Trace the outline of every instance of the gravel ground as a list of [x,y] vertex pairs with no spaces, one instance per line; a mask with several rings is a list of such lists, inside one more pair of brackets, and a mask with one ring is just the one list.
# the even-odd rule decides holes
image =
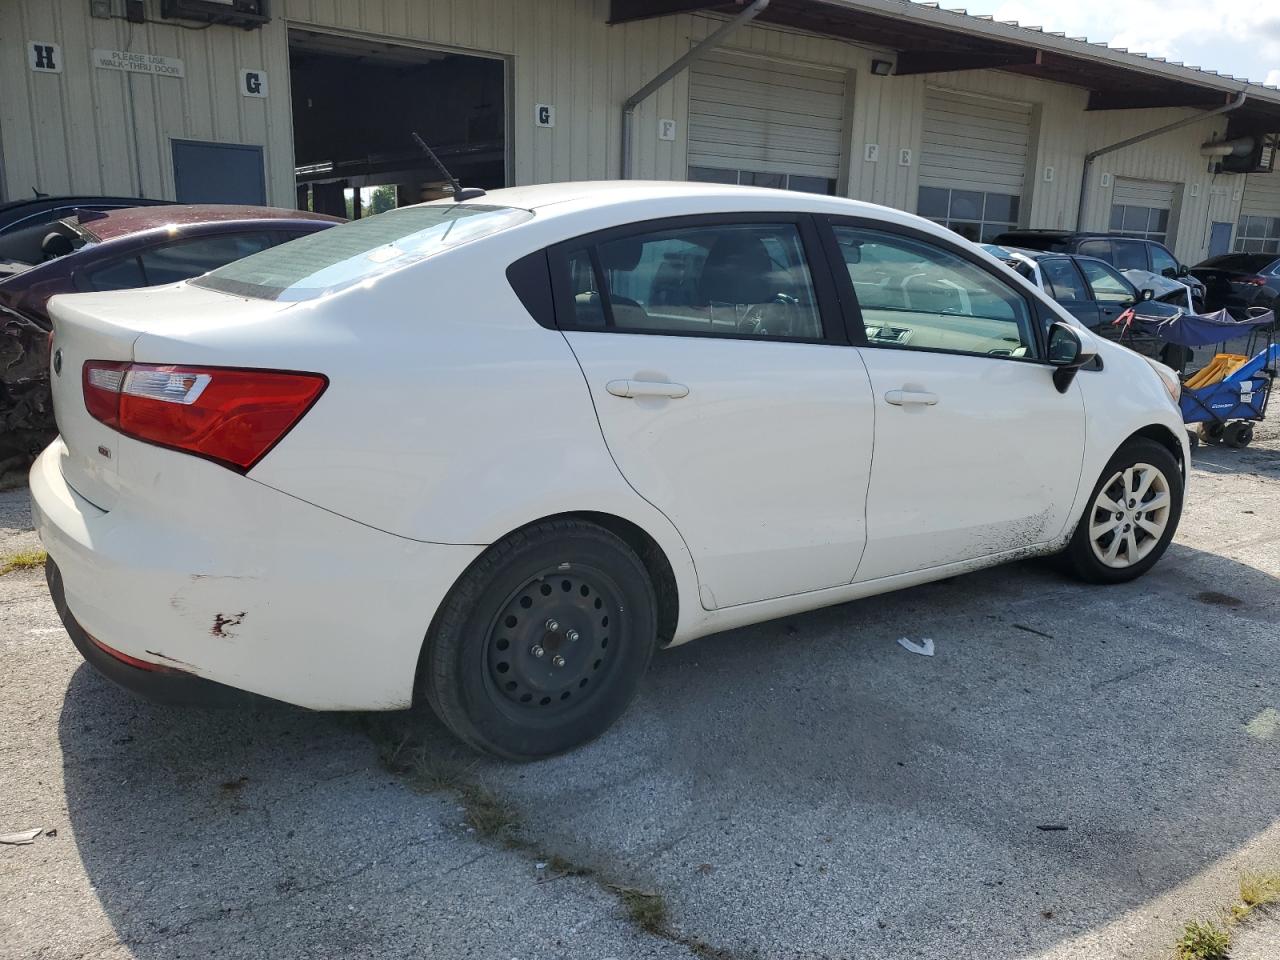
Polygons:
[[[1063,580],[1037,563],[1021,564],[719,635],[659,655],[638,702],[608,736],[568,757],[521,767],[468,759],[463,776],[515,805],[527,847],[511,850],[469,834],[456,794],[419,792],[383,769],[358,720],[262,704],[221,712],[151,706],[108,684],[82,663],[60,627],[38,571],[0,577],[0,834],[40,825],[50,832],[28,846],[0,846],[0,958],[334,957],[659,958],[692,956],[688,943],[702,939],[731,958],[922,960],[1164,960],[1188,918],[1213,916],[1233,898],[1241,870],[1280,870],[1280,430],[1273,421],[1249,450],[1198,450],[1184,523],[1167,558],[1139,584],[1094,590]],[[660,892],[669,911],[671,939],[637,929],[605,881]],[[0,494],[0,552],[34,545],[23,490]],[[1280,923],[1264,918],[1239,935],[1236,960],[1280,958]],[[599,873],[537,883],[531,850],[558,853]],[[461,755],[445,733],[426,718],[433,760]],[[934,658],[915,657],[894,643],[900,636],[935,639]]]

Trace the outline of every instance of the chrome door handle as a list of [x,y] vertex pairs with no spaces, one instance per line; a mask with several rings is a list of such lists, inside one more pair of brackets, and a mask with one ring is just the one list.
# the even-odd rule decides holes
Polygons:
[[634,398],[651,397],[675,399],[686,397],[689,393],[689,389],[686,385],[672,382],[640,380],[611,380],[606,385],[607,391],[612,395],[622,398]]
[[885,394],[885,399],[889,404],[901,406],[906,405],[936,405],[939,400],[938,396],[930,392],[897,389],[889,391]]

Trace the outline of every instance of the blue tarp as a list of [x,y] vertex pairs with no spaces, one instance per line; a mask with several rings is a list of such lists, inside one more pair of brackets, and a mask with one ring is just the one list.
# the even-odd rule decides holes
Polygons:
[[1258,316],[1240,320],[1231,317],[1224,309],[1211,314],[1199,315],[1180,313],[1172,317],[1142,316],[1140,304],[1134,311],[1129,324],[1144,333],[1155,335],[1168,342],[1189,347],[1217,344],[1248,334],[1258,328],[1275,323],[1275,314],[1270,310]]

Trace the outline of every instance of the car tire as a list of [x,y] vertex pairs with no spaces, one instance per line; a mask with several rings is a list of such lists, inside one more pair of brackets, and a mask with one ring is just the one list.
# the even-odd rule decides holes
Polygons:
[[[1081,580],[1097,584],[1115,584],[1134,580],[1149,571],[1165,552],[1176,531],[1182,509],[1183,481],[1177,461],[1165,447],[1153,441],[1140,438],[1127,442],[1110,460],[1089,495],[1085,510],[1067,548],[1060,556],[1064,568]],[[1121,490],[1142,495],[1119,499]],[[1163,505],[1144,509],[1144,504],[1157,504],[1163,496]]]
[[483,553],[453,587],[429,628],[419,680],[420,691],[445,725],[469,746],[508,760],[527,761],[562,753],[596,738],[620,716],[633,699],[657,645],[657,604],[651,578],[637,553],[616,535],[594,524],[573,519],[544,521],[506,536]]

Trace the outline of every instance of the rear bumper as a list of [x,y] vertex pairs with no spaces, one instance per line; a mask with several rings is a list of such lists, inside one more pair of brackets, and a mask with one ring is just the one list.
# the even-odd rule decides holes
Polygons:
[[[156,449],[157,477],[165,486],[117,500],[109,512],[95,507],[68,485],[62,471],[63,444],[59,439],[40,456],[31,472],[32,514],[51,563],[50,588],[65,624],[85,658],[105,674],[131,688],[171,686],[174,699],[207,699],[204,681],[315,709],[395,709],[410,706],[417,663],[426,631],[440,601],[482,547],[433,544],[407,540],[343,518],[202,460]],[[89,637],[135,660],[171,671],[157,679],[104,653]]]
[[129,690],[157,703],[208,706],[228,706],[254,699],[251,694],[180,671],[162,667],[146,669],[131,665],[109,654],[86,633],[70,612],[66,602],[61,573],[51,557],[46,563],[46,579],[53,603],[74,645],[88,664],[108,679]]

